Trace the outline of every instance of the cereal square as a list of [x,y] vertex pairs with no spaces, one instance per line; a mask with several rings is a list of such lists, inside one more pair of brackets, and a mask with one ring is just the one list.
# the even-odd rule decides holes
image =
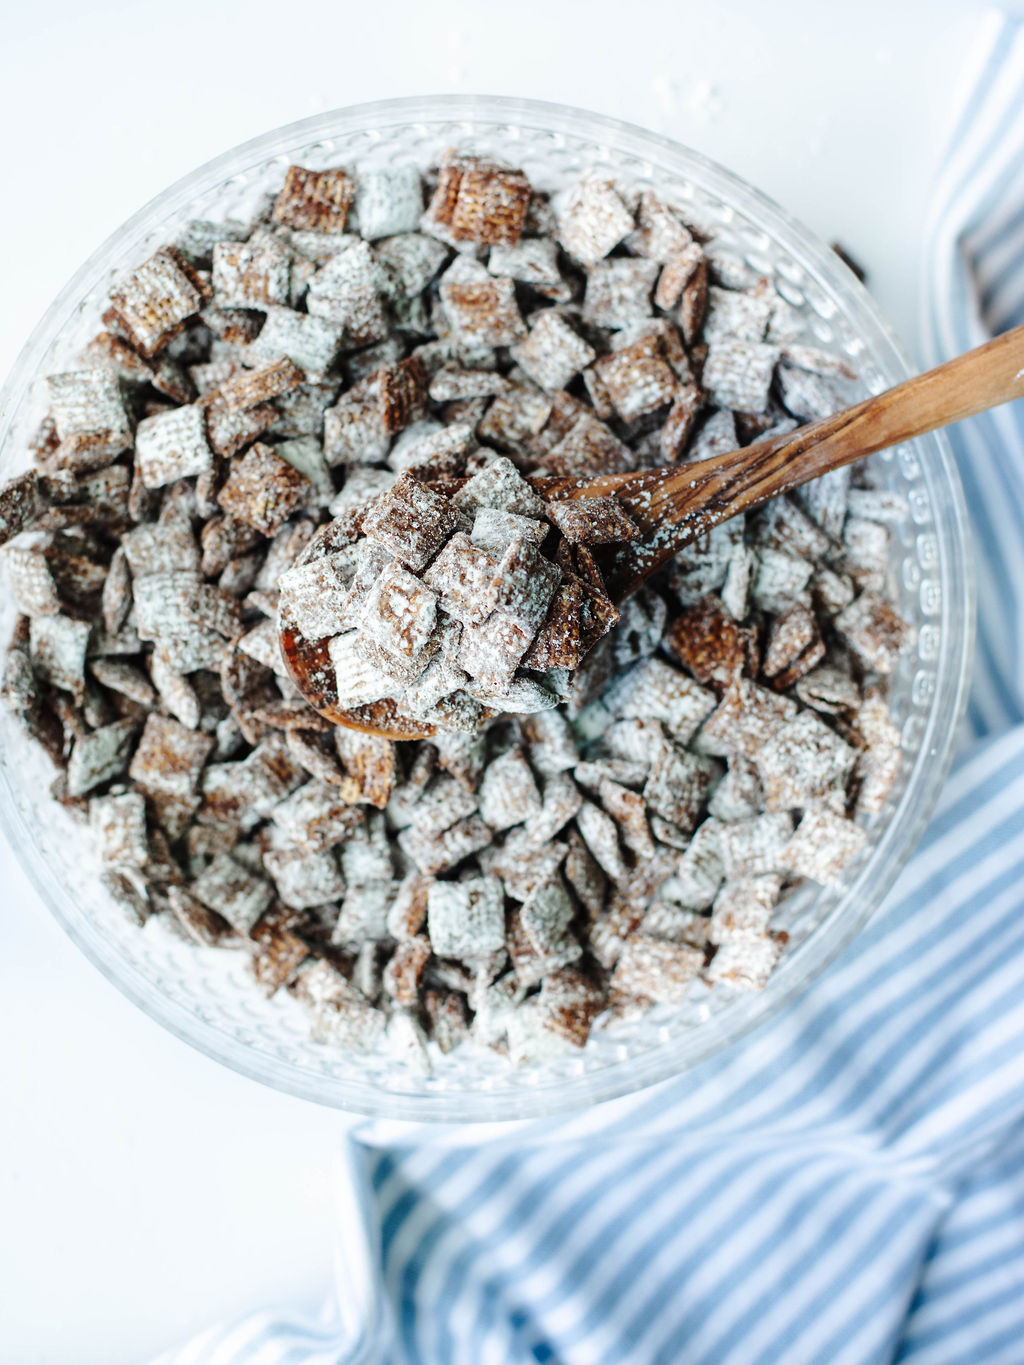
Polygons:
[[385,339],[389,329],[384,297],[388,282],[385,270],[377,260],[369,244],[355,238],[353,243],[332,257],[310,280],[307,292],[307,307],[310,314],[342,326],[344,330],[346,344],[353,347],[364,346]]
[[566,194],[558,212],[559,237],[565,250],[584,265],[591,266],[607,255],[635,226],[634,219],[610,182],[604,181],[594,176],[587,176],[578,181]]
[[448,614],[464,624],[480,625],[494,608],[497,589],[497,559],[472,542],[463,532],[456,532],[424,573],[424,581],[438,594],[439,604]]
[[750,342],[730,337],[722,337],[710,343],[702,374],[702,382],[711,402],[719,406],[752,413],[763,413],[768,406],[770,388],[778,355],[777,347],[758,342]]
[[640,258],[614,258],[597,262],[588,272],[583,308],[583,319],[592,326],[616,329],[627,328],[652,316],[651,294],[659,274],[659,266],[657,262]]
[[459,256],[442,276],[440,283],[440,299],[446,317],[459,342],[464,345],[509,346],[526,336],[526,328],[519,311],[513,282],[509,279],[492,277],[482,265],[464,256]]
[[136,468],[144,484],[151,488],[160,487],[204,472],[212,468],[214,457],[207,438],[205,410],[200,403],[192,403],[145,419],[139,424],[136,434]]
[[111,307],[117,319],[127,331],[134,346],[145,357],[150,358],[166,346],[181,330],[186,320],[194,315],[202,305],[203,295],[192,272],[173,248],[162,248],[145,262],[120,280],[110,296]]
[[228,853],[217,854],[210,865],[193,885],[191,889],[197,899],[220,915],[240,934],[247,935],[273,900],[273,889],[265,880],[253,876]]
[[794,875],[808,877],[824,885],[832,884],[838,881],[846,865],[862,851],[867,841],[867,832],[852,821],[823,806],[812,806],[804,814],[785,851],[785,864]]
[[611,544],[633,540],[639,535],[639,529],[614,497],[590,497],[550,501],[546,504],[548,518],[571,543],[589,545]]
[[513,749],[491,761],[486,770],[480,788],[480,813],[485,822],[494,830],[503,830],[524,822],[541,813],[542,803],[532,772],[520,749]]
[[754,755],[762,781],[766,808],[775,811],[806,807],[842,788],[856,761],[856,752],[820,719],[806,710],[779,727]]
[[267,445],[258,442],[240,459],[234,462],[229,476],[217,496],[217,501],[225,511],[252,526],[266,536],[274,536],[302,500],[310,487],[308,479]]
[[385,548],[411,570],[416,571],[423,569],[458,528],[458,514],[448,499],[435,492],[408,474],[403,474],[386,493],[381,496],[364,519],[363,532],[368,537]]
[[379,575],[369,593],[362,614],[363,628],[387,653],[412,659],[422,653],[431,637],[436,619],[437,595],[433,589],[398,564],[394,562]]
[[890,674],[896,666],[900,649],[907,632],[906,624],[887,600],[875,592],[865,591],[836,616],[834,624],[843,638],[868,668],[882,674]]
[[529,336],[511,348],[511,354],[514,361],[541,387],[551,391],[564,389],[576,375],[595,359],[596,352],[569,324],[561,314],[549,309],[536,313],[531,320]]
[[405,164],[361,173],[358,178],[356,193],[356,209],[361,236],[370,241],[416,231],[422,213],[423,197],[421,178],[418,167],[413,164]]
[[269,305],[288,305],[290,300],[291,266],[289,253],[270,233],[256,234],[247,242],[218,242],[213,246],[212,279],[215,299],[220,307],[265,309]]
[[132,435],[130,422],[117,376],[106,369],[86,369],[48,376],[46,383],[50,399],[50,409],[59,442],[55,455],[57,463],[85,469],[108,464],[114,457],[131,445]]
[[493,879],[478,877],[458,882],[434,882],[428,891],[427,910],[427,928],[431,947],[436,956],[468,961],[478,960],[504,948],[505,938],[504,899],[500,883]]
[[288,167],[283,187],[276,197],[272,212],[273,221],[291,228],[321,232],[341,232],[344,228],[355,186],[343,168],[338,167],[320,171],[311,170],[295,165]]

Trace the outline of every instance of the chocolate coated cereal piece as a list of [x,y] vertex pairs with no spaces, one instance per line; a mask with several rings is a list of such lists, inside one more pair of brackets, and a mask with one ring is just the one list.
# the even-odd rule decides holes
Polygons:
[[453,240],[493,245],[514,245],[522,234],[531,193],[529,182],[522,171],[475,156],[449,154],[442,165],[438,185],[424,219],[424,225],[428,231],[440,228]]
[[511,354],[516,363],[540,386],[550,391],[562,389],[596,357],[596,352],[569,324],[562,315],[551,310],[542,310],[530,318],[530,331],[527,338],[512,347]]
[[42,502],[37,474],[33,471],[28,471],[4,483],[0,489],[0,544],[4,544],[30,526],[41,508]]
[[290,255],[272,234],[258,233],[245,242],[219,242],[214,244],[212,254],[212,281],[215,300],[220,307],[264,309],[268,306],[289,304],[291,267]]
[[125,329],[132,343],[141,355],[148,358],[157,354],[180,332],[185,322],[197,312],[204,298],[204,292],[194,271],[173,248],[162,248],[119,282],[110,295],[110,305],[118,324]]
[[687,944],[675,944],[645,935],[636,934],[623,944],[611,978],[611,987],[664,1004],[680,1004],[687,998],[691,986],[704,964],[704,952]]
[[239,460],[234,463],[228,478],[217,496],[217,501],[225,511],[252,526],[266,536],[274,536],[309,490],[309,480],[267,445],[258,442]]
[[571,543],[589,545],[610,544],[632,540],[640,534],[637,526],[614,498],[593,497],[548,502],[547,516]]
[[381,496],[364,519],[362,533],[386,549],[413,571],[423,569],[458,528],[457,514],[449,501],[409,475],[404,473],[387,492]]
[[882,674],[890,674],[895,668],[900,650],[907,632],[905,623],[888,601],[876,592],[865,591],[835,617],[834,625],[846,642],[870,669]]
[[272,214],[273,221],[291,228],[321,232],[340,232],[344,229],[348,211],[355,189],[352,181],[341,167],[317,171],[293,165],[287,171],[283,188],[275,199]]
[[213,454],[207,439],[205,410],[199,403],[177,408],[146,419],[140,423],[136,435],[136,467],[145,485],[150,488],[163,486],[204,472],[213,466]]
[[477,344],[489,346],[510,346],[527,334],[516,300],[514,284],[511,280],[491,276],[481,264],[460,255],[445,272],[440,281],[440,300],[449,324],[461,344]]
[[94,469],[109,463],[132,443],[131,426],[118,378],[105,369],[89,369],[48,376],[47,381],[51,412],[59,441],[52,457],[52,464],[80,470]]

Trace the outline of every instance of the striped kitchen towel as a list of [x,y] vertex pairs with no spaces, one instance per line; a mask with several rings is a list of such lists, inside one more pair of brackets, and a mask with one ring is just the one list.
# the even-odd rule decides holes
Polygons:
[[[359,1126],[349,1139],[339,1189],[337,1294],[320,1324],[303,1326],[266,1314],[212,1330],[158,1365],[526,1365],[866,1365],[897,1360],[922,1365],[1022,1365],[1024,1354],[1024,404],[964,424],[951,433],[977,534],[980,625],[969,739],[922,845],[872,924],[801,998],[728,1051],[677,1080],[584,1114],[495,1130]],[[1024,35],[1012,20],[991,19],[937,191],[928,244],[923,359],[932,364],[1024,319]]]

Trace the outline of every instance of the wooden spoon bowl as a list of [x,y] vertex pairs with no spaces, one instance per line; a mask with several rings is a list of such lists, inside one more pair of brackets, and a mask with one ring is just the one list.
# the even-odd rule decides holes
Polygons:
[[[617,550],[605,578],[614,601],[622,602],[689,542],[736,514],[753,509],[824,474],[876,452],[1024,395],[1024,329],[1022,325],[963,355],[825,419],[781,435],[701,462],[586,478],[532,477],[529,482],[545,500],[614,496],[639,526],[640,537]],[[406,718],[391,699],[348,710],[338,707],[335,680],[326,640],[306,641],[291,621],[280,620],[280,645],[289,673],[309,704],[331,722],[391,739],[429,739],[436,727]],[[445,491],[454,491],[455,483],[447,479]]]

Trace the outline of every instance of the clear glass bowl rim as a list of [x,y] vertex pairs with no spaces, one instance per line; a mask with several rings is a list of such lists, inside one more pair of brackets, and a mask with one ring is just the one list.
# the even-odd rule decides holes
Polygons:
[[[965,502],[950,448],[941,431],[928,438],[936,447],[922,464],[935,518],[942,600],[936,687],[919,753],[901,800],[855,883],[799,952],[801,970],[696,1029],[629,1061],[629,1076],[620,1066],[534,1092],[411,1094],[302,1071],[236,1041],[161,993],[100,935],[38,849],[4,774],[0,773],[0,828],[36,890],[67,934],[114,986],[175,1036],[245,1076],[305,1099],[350,1111],[389,1118],[439,1122],[508,1120],[577,1109],[642,1089],[680,1074],[733,1043],[793,1000],[827,967],[873,916],[924,832],[949,770],[968,691],[974,634],[975,590]],[[827,295],[841,294],[875,363],[893,385],[911,373],[899,342],[870,295],[830,248],[773,200],[703,154],[663,136],[610,117],[549,102],[482,95],[439,95],[396,98],[339,108],[285,125],[246,141],[203,164],[154,197],[105,240],[78,269],[45,312],[20,353],[0,392],[0,452],[8,440],[20,399],[39,372],[41,362],[82,301],[114,267],[137,258],[133,251],[153,230],[201,194],[255,166],[321,139],[394,125],[485,124],[520,127],[607,144],[635,158],[652,157],[685,173],[696,173],[702,183],[761,226],[803,266]]]

